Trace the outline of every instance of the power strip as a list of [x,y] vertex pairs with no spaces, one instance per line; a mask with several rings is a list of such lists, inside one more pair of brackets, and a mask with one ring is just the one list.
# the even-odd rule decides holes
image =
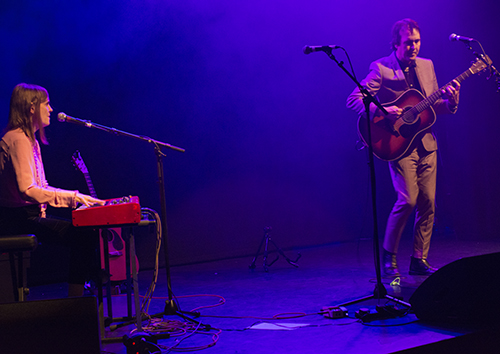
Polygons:
[[335,306],[330,306],[326,307],[322,307],[320,314],[322,314],[325,318],[334,319],[343,318],[348,316],[348,312],[347,308],[343,307]]
[[355,312],[355,317],[359,319],[364,323],[365,323],[377,320],[382,320],[392,318],[401,317],[405,315],[408,311],[408,309],[400,309],[395,306],[390,304],[384,305],[377,305],[375,310],[371,310],[367,308],[361,308]]

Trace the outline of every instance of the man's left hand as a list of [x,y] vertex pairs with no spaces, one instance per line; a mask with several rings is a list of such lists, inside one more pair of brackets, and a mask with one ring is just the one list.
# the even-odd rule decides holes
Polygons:
[[446,86],[442,91],[443,95],[448,99],[450,105],[453,106],[457,106],[459,101],[460,84],[457,80],[453,80],[450,85]]

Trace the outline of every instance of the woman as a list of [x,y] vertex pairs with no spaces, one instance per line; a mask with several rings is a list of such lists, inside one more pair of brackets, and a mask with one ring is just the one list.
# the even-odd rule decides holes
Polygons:
[[11,96],[9,118],[5,133],[0,142],[0,233],[4,235],[15,234],[34,234],[42,242],[55,242],[64,244],[70,248],[70,259],[68,296],[82,296],[85,282],[97,269],[96,254],[99,236],[97,231],[83,228],[75,228],[70,221],[45,216],[47,204],[55,207],[65,207],[76,208],[79,203],[88,206],[95,204],[103,205],[104,201],[73,191],[60,189],[49,186],[45,178],[39,143],[35,137],[37,130],[42,143],[47,144],[44,128],[50,124],[50,114],[53,110],[50,105],[48,93],[43,87],[21,83],[15,87]]

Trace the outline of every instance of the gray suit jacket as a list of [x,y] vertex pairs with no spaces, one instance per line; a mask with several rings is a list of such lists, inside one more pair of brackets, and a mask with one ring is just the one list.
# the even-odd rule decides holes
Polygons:
[[[406,91],[409,87],[404,74],[395,55],[395,51],[392,54],[371,63],[369,73],[365,79],[361,81],[361,85],[364,87],[383,104],[394,101]],[[432,61],[428,59],[417,58],[415,70],[422,90],[422,94],[426,97],[430,95],[439,89]],[[359,114],[363,114],[365,109],[362,99],[363,96],[357,87],[347,98],[347,107],[354,110]],[[457,107],[451,107],[447,100],[440,98],[434,103],[433,108],[437,114],[447,114],[456,112]],[[422,136],[421,141],[424,148],[429,152],[437,150],[437,141],[429,128]],[[370,109],[370,116],[372,117],[377,108],[372,102]]]

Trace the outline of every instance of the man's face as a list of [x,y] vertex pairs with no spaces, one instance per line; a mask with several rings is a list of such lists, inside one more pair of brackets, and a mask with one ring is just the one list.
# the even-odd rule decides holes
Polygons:
[[411,32],[408,28],[404,28],[400,30],[401,40],[400,44],[395,46],[396,48],[396,55],[399,60],[405,63],[407,63],[412,60],[415,60],[419,52],[421,43],[419,31],[415,30]]

